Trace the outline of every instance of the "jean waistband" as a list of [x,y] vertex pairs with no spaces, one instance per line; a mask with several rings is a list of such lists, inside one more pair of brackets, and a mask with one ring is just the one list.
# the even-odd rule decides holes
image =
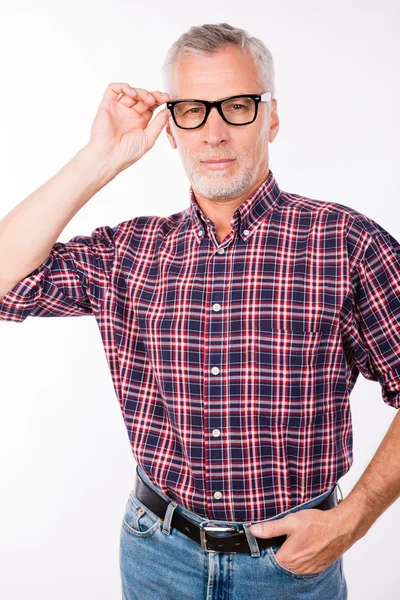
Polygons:
[[[313,507],[321,502],[331,494],[337,485],[338,484],[334,484],[321,494],[301,504],[291,508],[265,520],[266,521],[279,518],[295,511]],[[180,512],[197,524],[204,523],[211,523],[241,526],[244,522],[225,521],[208,519],[206,520],[200,516],[186,509],[178,503],[175,509],[176,511]],[[156,487],[153,484],[149,479],[139,464],[137,464],[138,471],[141,477],[151,489],[152,489],[167,502],[171,502],[173,500],[164,494]],[[257,521],[258,523],[262,521]]]

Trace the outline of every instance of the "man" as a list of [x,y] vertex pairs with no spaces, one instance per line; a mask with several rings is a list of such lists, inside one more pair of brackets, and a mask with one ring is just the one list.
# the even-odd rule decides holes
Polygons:
[[[376,222],[350,207],[283,192],[269,167],[269,147],[279,128],[272,56],[262,42],[225,23],[191,28],[175,42],[165,61],[166,93],[120,84],[109,84],[91,129],[91,140],[60,172],[11,211],[0,223],[0,319],[22,322],[27,316],[95,316],[101,333],[113,381],[138,468],[135,486],[127,501],[121,529],[120,561],[123,597],[147,599],[249,598],[347,599],[342,556],[400,495],[400,418],[397,414],[371,463],[350,494],[340,502],[337,497],[337,483],[353,463],[349,395],[360,373],[381,383],[383,400],[395,408],[400,408],[400,244]],[[191,184],[188,208],[167,218],[142,215],[113,227],[100,226],[89,236],[76,236],[67,243],[54,242],[70,219],[102,187],[151,149],[164,127],[172,148],[178,149]],[[152,118],[155,108],[167,102],[167,107]]]

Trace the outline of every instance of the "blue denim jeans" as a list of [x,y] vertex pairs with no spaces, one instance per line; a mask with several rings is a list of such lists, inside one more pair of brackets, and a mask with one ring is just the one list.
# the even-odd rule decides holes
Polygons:
[[[123,600],[301,600],[347,600],[347,586],[343,569],[343,555],[324,570],[316,574],[298,574],[279,564],[275,555],[281,545],[276,545],[259,550],[249,529],[253,522],[245,523],[205,520],[168,498],[150,482],[139,465],[138,470],[145,482],[170,504],[163,521],[137,498],[132,489],[127,502],[121,528],[119,557]],[[208,524],[244,526],[252,553],[239,553],[209,552],[170,524],[174,509],[198,524]],[[295,511],[310,508],[319,503],[333,491],[335,485],[322,494],[300,505],[276,515],[275,519]]]

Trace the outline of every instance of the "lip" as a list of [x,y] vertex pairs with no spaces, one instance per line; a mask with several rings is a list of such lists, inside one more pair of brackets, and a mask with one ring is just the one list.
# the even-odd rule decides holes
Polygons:
[[220,159],[216,160],[202,161],[208,164],[217,164],[221,163],[234,162],[232,161],[236,159]]
[[202,161],[208,168],[208,170],[221,170],[226,169],[230,166],[235,162],[235,159],[229,159],[225,160],[220,160]]

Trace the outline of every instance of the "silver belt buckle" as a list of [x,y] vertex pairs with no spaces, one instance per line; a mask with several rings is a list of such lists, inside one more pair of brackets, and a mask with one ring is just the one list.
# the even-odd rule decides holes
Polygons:
[[[204,526],[200,525],[200,533],[201,547],[202,549],[207,551],[208,552],[219,552],[217,551],[208,549],[207,544],[206,530],[213,531],[225,531],[236,530],[236,528],[234,527],[229,526],[225,527],[213,526],[215,525]],[[234,553],[236,554],[238,552],[226,552],[229,553]]]

